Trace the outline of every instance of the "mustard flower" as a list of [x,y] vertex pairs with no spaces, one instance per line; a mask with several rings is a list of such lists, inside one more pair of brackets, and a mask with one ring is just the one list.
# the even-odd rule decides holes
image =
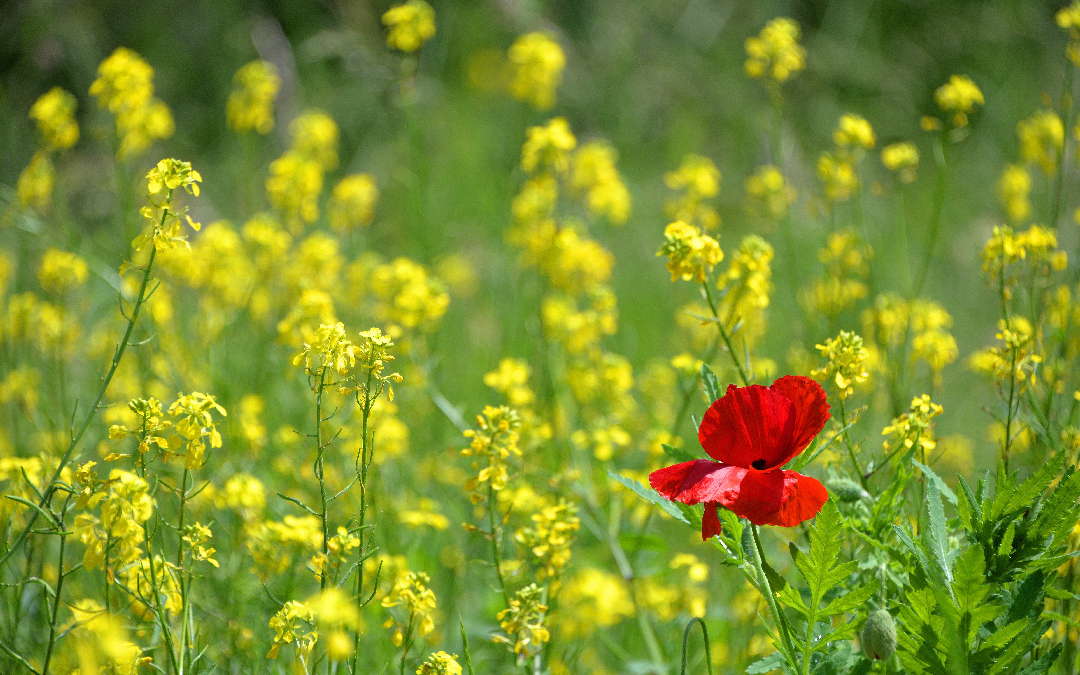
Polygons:
[[684,280],[693,280],[698,283],[704,282],[706,277],[723,258],[723,254],[717,241],[711,237],[702,233],[699,229],[682,221],[675,221],[667,226],[664,233],[665,241],[657,253],[668,257],[667,269],[671,273],[672,281],[682,278]]
[[400,257],[388,263],[376,266],[372,271],[369,280],[371,294],[376,301],[374,315],[376,320],[406,329],[433,332],[449,307],[450,297],[443,282],[432,275],[426,267],[408,258]]
[[506,396],[510,405],[514,407],[528,406],[535,403],[536,395],[528,384],[531,374],[531,369],[525,361],[511,358],[502,358],[499,363],[497,369],[486,373],[482,378],[485,385]]
[[1015,223],[1022,222],[1030,216],[1032,208],[1029,197],[1032,187],[1032,178],[1025,167],[1017,165],[1009,165],[1003,172],[997,184],[999,200],[1009,221]]
[[278,210],[295,234],[300,234],[300,223],[312,223],[319,217],[318,198],[323,188],[324,172],[319,163],[297,152],[288,151],[272,162],[269,168],[270,174],[265,181],[265,188],[268,200],[273,207]]
[[337,183],[331,193],[328,218],[332,229],[340,235],[353,230],[369,226],[374,218],[374,210],[379,194],[374,178],[367,174],[356,174],[347,176]]
[[758,36],[748,38],[745,43],[747,58],[743,68],[750,78],[766,77],[777,83],[782,83],[799,73],[805,66],[806,51],[798,42],[800,35],[799,25],[794,20],[784,17],[779,17],[768,22]]
[[502,490],[506,485],[509,477],[508,460],[513,456],[521,456],[521,451],[518,445],[521,420],[520,416],[514,409],[504,406],[497,407],[486,406],[482,415],[477,416],[477,427],[463,432],[464,436],[470,440],[470,445],[461,451],[462,456],[478,458],[473,464],[473,469],[478,470],[477,477],[467,481],[465,486],[474,504],[483,501],[482,484],[487,483],[494,491]]
[[508,645],[516,656],[519,663],[523,663],[541,651],[550,639],[550,633],[545,624],[546,613],[549,607],[543,602],[545,590],[533,583],[528,585],[516,592],[509,602],[509,606],[498,613],[497,618],[503,633],[493,636],[494,642]]
[[555,625],[564,637],[569,638],[588,636],[598,628],[611,627],[626,618],[634,616],[636,612],[633,601],[626,589],[626,583],[620,576],[604,570],[588,567],[577,572],[565,581],[559,593],[559,618]]
[[416,671],[417,675],[462,675],[462,669],[457,660],[457,654],[449,654],[443,650],[429,655],[427,659],[420,665]]
[[833,133],[833,139],[838,148],[851,148],[872,149],[876,143],[876,139],[870,123],[861,116],[853,114],[844,114]]
[[558,576],[569,561],[576,532],[580,529],[580,520],[574,505],[561,498],[557,502],[544,504],[531,517],[532,525],[517,530],[514,535],[515,541],[529,550],[537,569],[537,579],[541,581]]
[[908,412],[896,418],[882,430],[882,435],[888,437],[883,444],[883,449],[886,455],[890,455],[892,451],[897,451],[908,457],[910,453],[917,453],[923,462],[937,446],[933,433],[933,418],[941,414],[943,410],[941,406],[931,401],[929,395],[924,394],[913,398]]
[[869,376],[866,367],[868,353],[864,346],[862,337],[849,331],[841,331],[837,336],[815,346],[826,359],[827,363],[810,374],[815,378],[821,380],[833,380],[841,400],[848,398],[853,392],[853,385],[865,382]]
[[270,619],[269,626],[275,633],[272,646],[267,654],[267,658],[276,659],[282,646],[293,644],[299,655],[305,657],[310,654],[318,640],[318,634],[314,628],[315,616],[311,609],[306,604],[290,600]]
[[682,160],[678,169],[665,173],[664,180],[666,186],[678,194],[665,204],[665,211],[670,218],[698,226],[707,231],[715,229],[720,226],[720,219],[714,208],[704,202],[717,196],[720,192],[721,174],[713,161],[707,157],[688,153]]
[[391,642],[396,646],[402,646],[406,638],[406,629],[410,632],[415,631],[416,636],[423,637],[434,631],[434,623],[432,615],[436,608],[436,595],[427,587],[431,580],[426,573],[405,571],[398,574],[391,589],[381,601],[381,605],[388,609],[400,607],[405,616],[398,616],[391,612],[391,618],[386,621],[384,627],[393,629],[391,633]]
[[823,184],[825,195],[827,200],[834,203],[847,201],[858,187],[858,179],[856,171],[854,158],[844,153],[836,154],[826,151],[820,155],[817,164],[817,175]]
[[1070,36],[1070,42],[1066,49],[1066,54],[1070,61],[1076,66],[1080,66],[1080,2],[1074,1],[1072,4],[1059,10],[1055,16],[1056,22],[1060,28],[1068,31]]
[[[225,409],[217,403],[214,396],[198,392],[187,394],[181,394],[168,408],[168,414],[175,418],[174,426],[177,435],[169,445],[173,452],[184,457],[185,467],[190,470],[198,468],[203,465],[207,442],[211,448],[220,448],[224,442],[213,417],[214,413],[223,416],[227,415]],[[182,444],[186,446],[183,453],[176,453]]]
[[574,189],[585,193],[587,206],[594,216],[605,216],[613,224],[623,224],[628,220],[631,208],[631,196],[616,167],[617,153],[611,145],[602,141],[595,141],[582,145],[573,155],[569,185]]
[[981,106],[986,103],[982,92],[969,76],[953,74],[947,83],[940,86],[934,93],[934,99],[939,108],[945,113],[950,115],[953,126],[959,128],[967,125],[969,115],[974,112],[976,106]]
[[289,130],[292,140],[291,150],[306,158],[317,162],[324,171],[336,168],[338,161],[338,146],[340,131],[334,120],[326,113],[316,110],[308,110],[290,122]]
[[44,151],[39,151],[33,155],[29,164],[19,175],[16,186],[16,196],[20,205],[41,212],[46,212],[51,206],[55,180],[55,170],[48,153]]
[[37,277],[43,289],[56,294],[62,294],[70,290],[79,288],[86,282],[88,275],[88,268],[85,260],[76,254],[49,247],[43,255],[38,270]]
[[884,166],[891,171],[897,173],[902,183],[909,183],[915,180],[916,172],[919,162],[919,154],[915,144],[908,142],[890,144],[883,148],[881,154],[881,159]]
[[382,16],[382,23],[388,28],[387,45],[391,48],[407,53],[415,52],[436,33],[435,18],[435,13],[431,6],[423,0],[408,0],[404,4],[398,5],[386,11]]
[[59,87],[54,87],[36,100],[29,112],[29,117],[37,123],[38,131],[47,149],[57,151],[73,147],[79,138],[79,127],[74,117],[77,101],[74,95]]
[[281,85],[281,80],[274,65],[265,61],[257,60],[245,64],[233,76],[233,86],[226,103],[226,115],[229,128],[239,133],[253,130],[262,135],[268,134],[274,127],[274,111],[273,104]]
[[[194,196],[199,196],[198,182],[202,181],[201,175],[191,167],[191,163],[173,159],[163,159],[147,174],[148,186],[148,200],[152,206],[144,207],[139,211],[146,221],[146,230],[133,241],[133,247],[139,251],[150,242],[158,251],[170,249],[180,244],[188,246],[187,237],[181,231],[181,218],[184,218],[191,228],[197,231],[202,227],[187,215],[187,206],[174,211],[174,193],[179,188]],[[154,200],[160,196],[160,203]]]
[[527,102],[539,111],[549,110],[555,104],[555,92],[559,84],[566,60],[563,50],[553,36],[540,32],[532,32],[518,37],[510,47],[507,54],[510,71],[509,91],[515,99]]
[[1064,126],[1060,117],[1052,110],[1041,110],[1019,122],[1016,129],[1019,142],[1020,157],[1026,162],[1038,164],[1045,175],[1052,175],[1057,168],[1059,155],[1062,151],[1064,140]]
[[570,153],[577,147],[577,141],[565,118],[557,117],[548,121],[546,125],[530,127],[527,131],[527,138],[522,148],[521,163],[522,170],[530,174],[552,172],[562,174],[570,168]]
[[790,205],[795,201],[797,194],[795,189],[785,178],[777,166],[771,165],[765,165],[760,167],[750,176],[746,180],[744,186],[748,201],[752,208],[775,218],[780,218],[786,213]]
[[150,103],[154,91],[152,79],[154,71],[136,52],[124,47],[119,47],[98,66],[98,76],[91,85],[89,93],[97,98],[100,105],[115,114],[125,110],[142,108]]

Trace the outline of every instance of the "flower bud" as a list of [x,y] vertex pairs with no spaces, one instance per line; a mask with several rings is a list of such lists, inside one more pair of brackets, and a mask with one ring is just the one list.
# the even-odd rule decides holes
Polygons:
[[863,499],[871,500],[871,495],[858,483],[852,480],[845,478],[839,478],[825,482],[829,491],[835,494],[838,499],[843,502],[853,502]]
[[894,620],[887,610],[879,609],[869,615],[860,634],[862,649],[867,657],[873,659],[889,659],[895,651],[897,644],[897,638],[896,625]]

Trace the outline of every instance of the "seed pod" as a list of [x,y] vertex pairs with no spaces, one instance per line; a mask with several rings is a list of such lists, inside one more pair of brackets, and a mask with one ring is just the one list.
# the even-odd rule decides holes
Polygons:
[[887,610],[879,609],[871,613],[865,623],[860,635],[862,648],[867,657],[873,659],[889,659],[895,651],[897,644],[897,638],[896,625],[894,620]]
[[843,502],[853,502],[863,499],[871,500],[871,495],[858,483],[849,479],[842,478],[826,481],[827,488],[836,495],[839,500]]

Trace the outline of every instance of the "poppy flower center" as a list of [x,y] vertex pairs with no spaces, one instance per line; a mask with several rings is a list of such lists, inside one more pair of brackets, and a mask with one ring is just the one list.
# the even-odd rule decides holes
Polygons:
[[755,460],[751,463],[752,468],[759,470],[763,470],[766,465],[766,461],[764,458],[760,458]]

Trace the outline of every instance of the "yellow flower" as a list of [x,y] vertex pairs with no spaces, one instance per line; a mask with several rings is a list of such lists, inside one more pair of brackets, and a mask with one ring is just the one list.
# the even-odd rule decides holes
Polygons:
[[40,212],[46,212],[51,205],[55,179],[55,169],[47,151],[38,151],[32,158],[28,166],[20,173],[16,187],[16,195],[21,206],[32,208]]
[[1029,198],[1032,186],[1032,180],[1027,170],[1022,166],[1009,164],[1003,172],[997,184],[999,199],[1005,211],[1008,220],[1015,223],[1024,221],[1030,216],[1032,207]]
[[831,380],[835,383],[839,396],[842,400],[848,398],[853,392],[853,384],[865,382],[869,375],[865,365],[869,354],[864,346],[862,337],[849,331],[841,331],[837,336],[815,346],[827,360],[826,364],[811,373],[812,377],[822,380]]
[[944,112],[952,115],[951,120],[954,126],[959,128],[968,125],[968,115],[975,111],[976,106],[983,106],[985,102],[983,94],[976,84],[968,76],[953,74],[947,83],[940,86],[934,93],[934,99],[939,108]]
[[631,196],[616,167],[617,153],[611,145],[602,141],[594,141],[581,146],[573,155],[570,185],[573,189],[585,192],[587,205],[591,213],[596,216],[606,216],[612,224],[624,224],[630,216]]
[[817,174],[823,185],[826,197],[829,202],[841,202],[848,201],[858,186],[858,179],[855,167],[854,158],[846,154],[835,155],[826,151],[819,156],[817,167]]
[[440,651],[431,654],[416,670],[417,675],[462,675],[462,669],[457,660],[457,654],[450,655],[444,651]]
[[902,182],[909,183],[915,180],[915,172],[919,163],[919,153],[914,143],[904,142],[891,144],[882,149],[881,157],[883,165],[888,169],[898,174]]
[[666,186],[678,194],[665,204],[665,211],[670,218],[684,221],[708,231],[720,226],[720,218],[713,207],[705,202],[717,196],[720,192],[721,174],[713,161],[707,157],[688,153],[682,160],[678,168],[665,174],[664,181]]
[[357,174],[344,177],[334,188],[331,194],[328,217],[332,229],[340,234],[370,225],[374,217],[374,209],[379,193],[373,177],[367,174]]
[[514,98],[530,103],[535,109],[543,111],[549,109],[555,104],[555,91],[558,86],[566,61],[562,48],[551,36],[541,32],[533,32],[518,37],[508,50],[507,57],[510,67],[509,91]]
[[782,217],[786,213],[789,206],[795,201],[797,194],[795,189],[784,177],[779,168],[773,165],[764,165],[747,178],[744,185],[748,200],[752,208],[776,218]]
[[281,81],[273,64],[257,59],[242,66],[233,76],[233,89],[226,102],[226,113],[228,125],[231,129],[239,133],[252,130],[264,135],[270,132],[274,125],[274,113],[273,104],[281,85]]
[[79,137],[79,127],[74,117],[77,101],[73,95],[59,87],[54,87],[36,100],[30,110],[29,117],[36,121],[39,132],[46,147],[55,151],[67,149],[75,145]]
[[853,114],[846,114],[841,117],[837,128],[833,132],[834,143],[840,148],[852,148],[873,149],[876,139],[870,123],[863,117]]
[[565,173],[570,167],[570,152],[575,149],[577,142],[565,118],[557,117],[548,121],[547,125],[530,127],[527,131],[527,138],[522,148],[521,163],[522,170],[529,174],[550,172]]
[[412,53],[419,49],[421,45],[435,35],[436,30],[435,21],[435,12],[429,4],[423,0],[409,0],[403,4],[396,6],[386,11],[382,16],[382,22],[388,28],[387,45],[391,48],[407,53]]
[[1025,162],[1037,163],[1046,175],[1052,175],[1057,168],[1059,155],[1062,151],[1064,140],[1064,126],[1060,117],[1052,110],[1041,110],[1016,124],[1020,155]]
[[699,229],[682,221],[675,221],[667,226],[664,233],[665,241],[657,253],[668,257],[667,269],[671,273],[672,281],[682,278],[684,280],[693,280],[698,283],[704,282],[706,277],[724,257],[717,241],[711,237],[702,233]]
[[752,78],[767,77],[780,84],[799,73],[805,66],[806,51],[798,42],[801,33],[798,24],[790,18],[780,17],[772,20],[764,27],[758,36],[748,38],[745,43],[747,58],[744,67],[746,74]]
[[43,255],[38,270],[38,279],[43,289],[56,294],[62,294],[70,290],[81,287],[86,281],[88,276],[88,270],[86,262],[77,254],[53,248],[48,248]]

